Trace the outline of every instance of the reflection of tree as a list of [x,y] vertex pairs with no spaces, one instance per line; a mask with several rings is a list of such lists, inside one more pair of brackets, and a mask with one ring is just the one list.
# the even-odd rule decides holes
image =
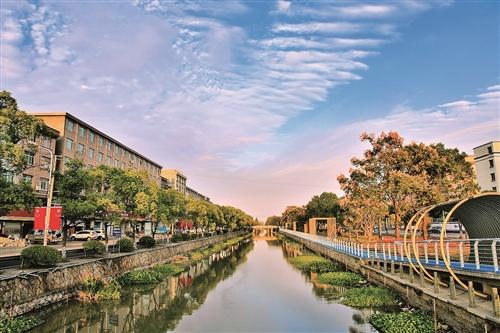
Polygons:
[[235,247],[232,254],[226,250],[207,259],[192,265],[189,270],[175,277],[169,277],[154,287],[138,287],[130,288],[124,291],[125,298],[120,301],[111,301],[97,304],[93,303],[75,303],[52,312],[47,316],[50,320],[33,332],[58,332],[71,333],[85,327],[93,332],[97,332],[113,328],[110,323],[109,314],[117,316],[118,320],[117,332],[163,332],[174,329],[184,314],[191,314],[203,304],[209,292],[221,281],[231,276],[239,265],[245,261],[247,253],[254,247],[252,242]]

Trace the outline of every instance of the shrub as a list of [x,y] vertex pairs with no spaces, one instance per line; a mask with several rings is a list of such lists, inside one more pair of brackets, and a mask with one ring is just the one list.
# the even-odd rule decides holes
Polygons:
[[82,290],[79,294],[78,298],[83,301],[91,301],[110,300],[119,299],[121,296],[121,286],[114,280],[108,283],[104,283],[103,281],[93,277],[85,279],[82,286]]
[[174,275],[180,273],[184,270],[183,268],[177,265],[173,264],[161,264],[163,265],[158,265],[152,268],[152,270],[154,270],[162,274],[163,275]]
[[92,256],[97,255],[101,255],[105,253],[105,244],[99,241],[95,240],[89,240],[83,243],[83,247],[86,253]]
[[323,273],[319,275],[317,279],[320,283],[333,285],[340,286],[354,286],[362,282],[363,278],[359,275],[355,273],[349,272],[326,272],[328,273]]
[[171,239],[171,242],[175,243],[179,242],[183,240],[182,234],[174,234]]
[[151,269],[141,269],[126,273],[117,279],[122,286],[131,285],[139,285],[150,284],[159,282],[163,279],[163,275],[161,272]]
[[377,313],[372,315],[369,320],[372,325],[379,331],[383,333],[434,333],[433,320],[429,314],[420,311],[414,312],[407,312],[393,313]]
[[114,280],[109,283],[105,285],[98,291],[96,295],[99,300],[113,300],[120,299],[121,295],[121,287],[119,283]]
[[156,244],[156,242],[154,238],[150,236],[144,236],[139,239],[138,244],[141,248],[153,248]]
[[290,259],[290,263],[297,268],[305,272],[315,272],[320,273],[336,271],[339,269],[337,265],[327,259],[320,256],[310,255],[302,255],[297,257]]
[[349,306],[358,307],[378,307],[396,305],[398,301],[398,298],[395,293],[388,289],[379,287],[363,287],[361,288],[349,289],[342,294],[342,303]]
[[118,240],[117,245],[119,246],[120,252],[133,252],[134,248],[134,244],[132,240],[128,238],[122,238]]
[[25,332],[30,330],[41,323],[40,319],[33,317],[28,317],[20,316],[13,318],[8,318],[0,319],[0,332],[17,333]]
[[189,233],[183,233],[181,234],[182,240],[183,241],[191,240],[190,239],[191,237]]
[[33,245],[22,250],[21,255],[23,265],[34,267],[47,267],[54,266],[58,262],[62,261],[62,257],[60,252],[54,248],[46,246],[38,245]]

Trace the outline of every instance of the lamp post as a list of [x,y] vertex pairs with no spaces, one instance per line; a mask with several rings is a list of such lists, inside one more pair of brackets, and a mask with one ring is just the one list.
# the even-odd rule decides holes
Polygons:
[[50,148],[45,147],[34,142],[29,141],[29,143],[36,146],[49,152],[50,158],[49,176],[49,180],[47,196],[46,212],[45,216],[44,229],[43,245],[47,247],[48,241],[48,231],[49,227],[50,217],[52,202],[54,183],[54,178],[55,156]]

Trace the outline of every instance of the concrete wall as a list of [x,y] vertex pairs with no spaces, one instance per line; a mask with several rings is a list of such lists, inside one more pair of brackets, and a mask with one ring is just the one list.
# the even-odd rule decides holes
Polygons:
[[[370,282],[388,287],[399,293],[402,299],[412,306],[418,308],[434,313],[439,319],[452,327],[458,332],[500,332],[500,328],[499,319],[482,312],[477,309],[469,307],[420,287],[418,283],[412,283],[408,280],[400,280],[396,276],[373,267],[358,258],[338,252],[319,244],[289,234],[283,233],[283,235],[292,239],[297,242],[302,244],[310,250],[345,265],[347,269],[364,275]],[[417,280],[418,276],[414,278]]]
[[82,263],[71,264],[51,269],[38,270],[29,274],[20,274],[14,277],[0,279],[0,318],[16,316],[30,312],[44,306],[71,298],[75,296],[84,280],[92,275],[99,279],[115,278],[129,271],[139,268],[151,266],[167,262],[175,256],[218,243],[243,234],[243,232],[227,234],[185,242],[169,246],[138,250],[132,253],[122,254],[89,260]]

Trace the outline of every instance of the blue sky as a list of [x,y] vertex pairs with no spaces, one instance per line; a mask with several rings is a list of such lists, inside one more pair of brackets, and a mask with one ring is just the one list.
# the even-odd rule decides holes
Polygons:
[[358,139],[361,132],[399,131],[408,141],[441,142],[470,153],[473,147],[499,137],[500,72],[499,29],[500,6],[498,1],[254,1],[168,1],[147,0],[104,2],[74,1],[1,1],[1,88],[11,91],[26,111],[69,111],[168,167],[182,169],[188,176],[188,184],[213,198],[215,202],[238,206],[261,218],[281,212],[287,204],[304,204],[312,195],[326,191],[339,192],[336,176],[348,170],[351,156],[362,154],[364,147]]

